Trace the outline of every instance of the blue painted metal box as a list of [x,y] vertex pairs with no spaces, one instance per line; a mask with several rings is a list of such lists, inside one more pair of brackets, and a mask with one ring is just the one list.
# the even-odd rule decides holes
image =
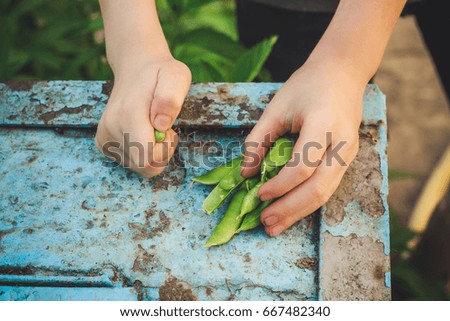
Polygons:
[[262,230],[241,234],[226,245],[209,249],[204,248],[204,243],[224,212],[224,206],[210,216],[201,211],[201,204],[211,188],[190,183],[192,178],[239,154],[239,147],[223,154],[222,146],[243,141],[247,132],[256,122],[265,106],[281,85],[264,83],[222,84],[214,83],[193,85],[177,124],[181,136],[179,148],[168,169],[161,175],[152,179],[145,179],[121,167],[114,166],[96,150],[93,138],[96,126],[109,95],[111,84],[102,82],[70,81],[43,81],[39,82],[5,82],[0,84],[0,300],[352,300],[390,300],[389,231],[388,221],[385,99],[374,84],[367,87],[364,99],[364,116],[360,131],[360,150],[337,191],[321,211],[301,221],[278,238],[268,238]]

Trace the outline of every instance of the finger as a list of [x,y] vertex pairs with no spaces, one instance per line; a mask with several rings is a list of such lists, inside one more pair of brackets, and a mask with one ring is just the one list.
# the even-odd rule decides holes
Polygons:
[[[261,214],[261,220],[265,226],[266,233],[273,237],[278,235],[298,221],[308,215],[312,213],[326,203],[337,188],[348,166],[341,166],[338,161],[333,161],[327,164],[326,157],[328,150],[323,159],[321,164],[309,179],[289,192],[283,197],[264,210]],[[354,153],[350,148],[341,154],[349,165]]]
[[245,151],[241,174],[245,177],[250,177],[256,175],[259,171],[261,162],[269,148],[272,146],[273,142],[285,132],[285,129],[281,120],[278,116],[268,110],[266,110],[258,122],[247,137],[244,145]]
[[322,158],[330,142],[327,142],[326,133],[326,129],[319,124],[305,122],[300,132],[300,136],[294,146],[292,158],[280,172],[279,174],[264,184],[260,189],[258,194],[261,200],[265,201],[282,196],[309,178],[320,164]]
[[164,72],[160,71],[158,75],[156,87],[150,109],[150,119],[155,129],[164,132],[171,128],[180,111],[190,86],[190,73],[181,72],[177,65],[170,65],[169,67],[165,67]]

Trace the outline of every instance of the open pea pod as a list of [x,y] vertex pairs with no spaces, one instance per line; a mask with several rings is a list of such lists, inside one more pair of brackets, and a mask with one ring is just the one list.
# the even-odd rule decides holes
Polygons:
[[222,219],[216,227],[207,241],[204,247],[208,247],[220,245],[226,243],[235,235],[237,230],[241,224],[242,219],[238,220],[235,218],[239,215],[242,202],[248,191],[244,188],[240,188],[233,196],[230,202],[227,210]]
[[266,208],[276,200],[274,198],[273,200],[262,202],[257,208],[253,210],[244,217],[240,219],[236,219],[237,222],[240,222],[242,219],[242,222],[238,229],[236,230],[236,234],[245,231],[256,228],[260,225],[261,225],[260,216],[263,210]]
[[237,166],[240,167],[240,163],[241,163],[243,159],[242,157],[238,157],[225,164],[211,170],[204,174],[193,179],[194,182],[197,182],[206,185],[214,185],[219,183],[222,178],[228,174],[231,170]]
[[268,174],[278,167],[283,166],[291,159],[293,151],[293,146],[294,146],[293,142],[289,139],[285,138],[278,138],[274,144],[261,163],[261,174],[264,181]]
[[258,192],[260,187],[262,186],[264,182],[263,181],[259,181],[254,187],[250,189],[244,198],[241,208],[239,218],[241,218],[246,214],[250,212],[256,208],[261,202],[258,196]]
[[[204,201],[202,207],[204,211],[208,214],[210,214],[221,205],[224,200],[231,194],[233,190],[237,188],[243,181],[244,183],[245,178],[241,176],[240,171],[241,173],[240,163],[238,163],[237,166],[233,167],[231,171],[226,174],[219,182],[218,184],[211,192]],[[222,183],[222,181],[226,181],[226,184]]]

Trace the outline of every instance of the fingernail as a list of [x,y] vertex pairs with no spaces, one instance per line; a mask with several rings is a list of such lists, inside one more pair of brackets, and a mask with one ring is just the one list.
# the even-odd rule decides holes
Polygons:
[[274,237],[280,234],[284,231],[284,227],[280,225],[278,225],[271,229],[270,234],[270,236]]
[[267,201],[269,201],[271,198],[269,194],[261,193],[262,194],[258,195],[259,199],[264,202]]
[[264,225],[267,226],[273,225],[278,222],[278,217],[276,216],[270,216],[264,220]]
[[155,116],[154,124],[153,124],[156,129],[160,131],[166,131],[170,128],[172,120],[172,117],[169,116],[164,114],[159,114]]

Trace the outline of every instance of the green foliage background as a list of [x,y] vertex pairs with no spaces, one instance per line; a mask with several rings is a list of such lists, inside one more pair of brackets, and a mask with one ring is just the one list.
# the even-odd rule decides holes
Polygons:
[[[43,0],[0,0],[0,28],[1,32],[0,63],[0,79],[70,79],[99,80],[112,79],[113,75],[106,61],[103,32],[103,24],[97,0],[77,0],[65,1]],[[195,82],[217,81],[251,81],[257,79],[270,81],[270,75],[262,68],[276,40],[276,35],[248,50],[238,42],[235,13],[235,5],[233,1],[206,0],[157,0],[158,11],[165,34],[174,57],[186,63],[191,69]]]

